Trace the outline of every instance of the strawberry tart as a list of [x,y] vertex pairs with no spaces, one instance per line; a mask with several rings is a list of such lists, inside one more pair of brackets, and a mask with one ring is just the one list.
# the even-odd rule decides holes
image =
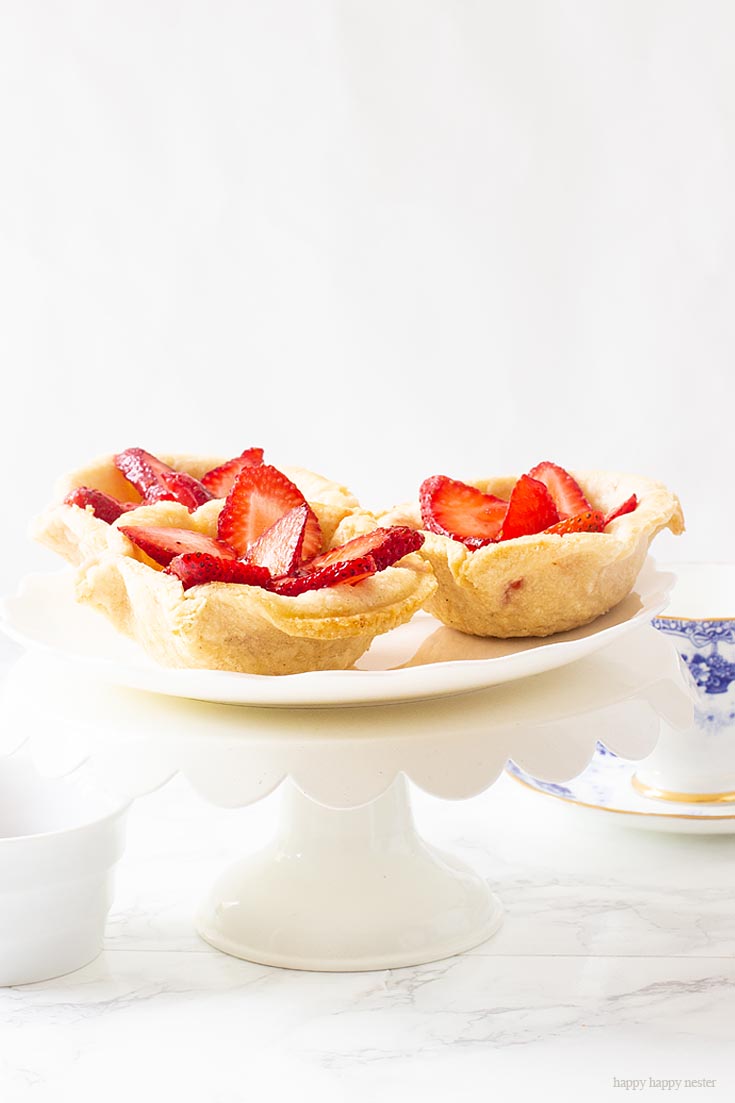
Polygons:
[[430,596],[436,585],[429,563],[415,555],[425,541],[422,532],[407,526],[378,526],[345,487],[300,468],[279,469],[265,462],[262,450],[254,447],[229,460],[184,456],[156,456],[139,448],[130,448],[74,472],[57,486],[57,502],[37,520],[34,536],[77,567],[76,599],[103,612],[118,629],[136,639],[154,659],[167,666],[212,668],[270,675],[351,667],[377,635],[406,622]]
[[448,626],[473,635],[504,638],[549,635],[583,626],[614,607],[631,592],[653,538],[665,527],[677,535],[685,529],[679,500],[662,484],[639,476],[597,471],[571,473],[546,460],[519,477],[498,477],[467,483],[442,475],[430,476],[421,485],[418,503],[397,507],[382,516],[381,523],[407,525],[423,532],[425,539],[419,553],[432,567],[439,587],[426,600],[425,608]]

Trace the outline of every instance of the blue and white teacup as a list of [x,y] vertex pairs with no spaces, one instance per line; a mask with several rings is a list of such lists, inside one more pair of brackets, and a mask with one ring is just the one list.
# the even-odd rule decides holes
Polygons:
[[665,725],[655,751],[642,762],[633,779],[636,790],[656,799],[692,802],[735,803],[735,564],[685,564],[675,568],[677,579],[667,611],[653,620],[653,625],[670,639],[678,653],[684,677],[692,693],[695,716],[694,728],[678,733]]

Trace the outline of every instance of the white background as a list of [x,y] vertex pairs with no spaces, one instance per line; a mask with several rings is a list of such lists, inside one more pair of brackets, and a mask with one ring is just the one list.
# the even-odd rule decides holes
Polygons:
[[4,1],[0,6],[0,273],[4,586],[51,557],[26,543],[26,520],[47,502],[55,475],[94,455],[128,446],[228,454],[261,443],[274,463],[298,462],[348,482],[369,506],[412,497],[422,477],[439,471],[459,477],[524,470],[545,457],[571,467],[617,467],[661,478],[681,494],[690,530],[684,538],[659,537],[660,559],[732,558],[732,457],[735,213],[735,8],[731,2],[418,2],[73,2]]

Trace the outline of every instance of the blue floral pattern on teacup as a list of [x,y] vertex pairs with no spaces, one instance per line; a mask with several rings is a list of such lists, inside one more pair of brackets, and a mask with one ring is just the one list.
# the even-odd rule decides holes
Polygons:
[[696,685],[701,688],[708,694],[719,694],[726,693],[731,685],[735,680],[735,663],[730,663],[719,654],[715,653],[708,657],[696,652],[688,661],[688,667]]
[[673,618],[653,618],[652,624],[659,630],[676,638],[678,652],[689,673],[694,684],[703,694],[712,695],[727,694],[735,680],[735,620],[684,620]]

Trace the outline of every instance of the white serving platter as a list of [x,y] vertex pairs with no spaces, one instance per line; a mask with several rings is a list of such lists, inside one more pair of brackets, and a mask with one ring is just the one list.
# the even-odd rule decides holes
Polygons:
[[16,594],[2,601],[0,626],[9,636],[27,648],[49,651],[114,685],[176,697],[219,703],[279,707],[313,707],[374,704],[442,697],[487,688],[556,669],[596,652],[637,626],[646,624],[665,607],[675,576],[658,570],[649,558],[631,594],[615,608],[585,627],[546,638],[495,640],[470,637],[446,627],[427,614],[421,612],[408,623],[378,638],[354,668],[342,671],[317,671],[285,676],[269,676],[201,669],[170,669],[156,664],[136,643],[118,633],[102,615],[75,602],[72,571],[27,575]]

